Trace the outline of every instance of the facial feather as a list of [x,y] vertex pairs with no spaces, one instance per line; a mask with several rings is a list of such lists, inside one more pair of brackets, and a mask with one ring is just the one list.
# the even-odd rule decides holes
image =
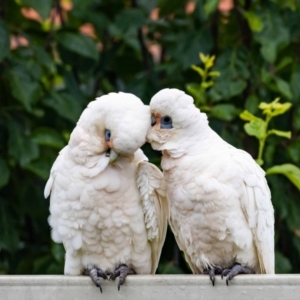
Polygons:
[[[88,106],[81,115],[76,127],[72,132],[69,144],[73,155],[78,157],[82,157],[96,155],[100,155],[106,152],[109,148],[113,149],[116,153],[122,156],[128,156],[132,154],[145,143],[145,137],[150,124],[150,111],[149,107],[144,105],[140,99],[130,93],[111,93],[98,98],[94,101],[90,102]],[[110,130],[110,140],[106,142],[105,135],[106,130]]]

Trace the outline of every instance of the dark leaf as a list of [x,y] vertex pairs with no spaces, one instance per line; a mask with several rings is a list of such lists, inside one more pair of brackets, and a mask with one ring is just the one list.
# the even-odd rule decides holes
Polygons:
[[80,101],[79,103],[78,99],[69,94],[65,92],[61,92],[57,93],[53,93],[48,97],[43,100],[43,103],[48,106],[55,110],[57,114],[64,118],[73,122],[73,123],[77,122],[78,119],[82,111],[82,107]]
[[89,37],[84,35],[75,33],[67,32],[60,32],[56,37],[57,40],[60,45],[70,51],[91,59],[96,60],[98,59],[98,53],[95,42]]
[[0,189],[7,184],[9,179],[10,173],[10,171],[5,161],[0,157]]
[[17,122],[13,120],[10,120],[8,126],[9,130],[8,151],[9,155],[13,157],[15,160],[19,162],[21,166],[24,166],[30,162],[34,159],[38,157],[39,153],[39,149],[37,144],[30,138],[30,135],[27,129]]
[[10,48],[10,43],[9,34],[6,26],[4,22],[0,19],[0,62],[9,54]]

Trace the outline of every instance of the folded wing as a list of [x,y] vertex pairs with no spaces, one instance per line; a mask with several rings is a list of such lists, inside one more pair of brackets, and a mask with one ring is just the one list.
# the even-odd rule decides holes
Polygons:
[[274,274],[274,212],[272,204],[270,191],[266,181],[264,171],[255,163],[250,155],[242,150],[239,150],[234,153],[233,158],[239,165],[243,173],[243,193],[241,199],[240,198],[242,208],[253,235],[254,241],[257,251],[261,272],[263,274]]
[[169,212],[168,204],[166,198],[166,184],[162,172],[154,165],[144,161],[139,164],[137,176],[137,182],[138,188],[141,194],[143,210],[145,219],[145,223],[147,230],[148,239],[151,244],[152,256],[152,263],[151,274],[154,274],[157,268],[163,245],[166,235]]

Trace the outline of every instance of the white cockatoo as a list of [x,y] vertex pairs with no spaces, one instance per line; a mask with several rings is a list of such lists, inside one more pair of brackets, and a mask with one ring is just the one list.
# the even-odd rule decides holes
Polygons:
[[168,208],[165,196],[165,183],[161,171],[155,166],[147,162],[147,158],[139,147],[145,143],[147,132],[150,126],[150,108],[142,103],[140,99],[131,94],[123,93],[110,93],[91,102],[83,112],[76,126],[71,135],[68,145],[62,149],[52,167],[50,177],[45,188],[45,198],[51,194],[49,223],[52,228],[51,236],[55,242],[63,243],[66,251],[64,273],[68,275],[89,275],[102,292],[100,281],[98,277],[114,279],[119,275],[118,290],[128,274],[154,274],[157,268],[167,229]]
[[155,150],[162,151],[162,167],[167,186],[167,195],[170,211],[170,224],[180,249],[184,251],[186,259],[194,274],[208,273],[214,286],[216,273],[226,277],[226,283],[239,273],[251,273],[274,274],[274,215],[270,192],[265,177],[265,173],[256,163],[249,154],[242,150],[237,149],[226,142],[208,126],[207,116],[194,106],[192,97],[177,89],[163,89],[152,98],[150,103],[152,126],[147,135],[147,139]]

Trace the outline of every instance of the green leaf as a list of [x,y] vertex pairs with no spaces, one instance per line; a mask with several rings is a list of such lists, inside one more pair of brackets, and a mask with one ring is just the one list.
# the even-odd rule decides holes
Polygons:
[[72,33],[68,32],[63,32],[58,34],[57,34],[56,38],[59,45],[60,45],[66,49],[73,52],[85,57],[95,60],[97,60],[99,55],[96,46],[95,42],[89,37],[81,34]]
[[273,130],[269,130],[267,134],[269,135],[274,134],[278,136],[288,138],[290,139],[291,137],[291,133],[289,130],[288,132],[276,130],[272,129]]
[[294,165],[292,164],[282,164],[284,165],[280,165],[272,167],[266,170],[266,174],[268,175],[277,174],[281,174],[285,176],[300,190],[300,169]]
[[53,109],[57,112],[57,114],[64,118],[73,122],[74,123],[76,123],[82,111],[81,101],[80,103],[77,98],[75,98],[71,95],[65,92],[60,92],[58,93],[52,93],[50,97],[45,98],[43,101],[44,104]]
[[240,110],[235,107],[234,105],[230,104],[218,104],[211,108],[210,112],[211,114],[211,116],[215,117],[221,120],[227,121],[231,121],[239,114]]
[[262,119],[258,119],[256,120],[252,120],[248,123],[244,125],[244,128],[248,135],[257,137],[257,139],[262,139],[265,135],[265,131],[266,123]]
[[9,180],[10,175],[10,171],[5,161],[0,156],[0,188],[4,187],[7,184]]
[[220,1],[221,0],[206,0],[204,6],[204,11],[207,16],[210,16],[217,8]]
[[53,256],[56,260],[58,262],[64,263],[65,254],[65,250],[63,245],[61,244],[56,243],[52,242],[51,245],[51,252]]
[[24,170],[25,169],[31,172],[37,176],[38,176],[44,180],[46,180],[49,178],[49,174],[51,169],[52,164],[40,157],[38,159],[31,162],[30,162],[24,166]]
[[8,78],[11,90],[13,96],[23,104],[27,111],[31,111],[33,103],[37,102],[42,95],[42,90],[40,84],[36,81],[31,78],[28,73],[27,70],[20,66],[16,67],[12,67],[6,75],[7,79]]
[[269,43],[264,43],[261,48],[261,53],[265,60],[270,63],[274,63],[276,59],[277,52],[276,49],[276,45],[275,43],[270,41]]
[[1,251],[3,249],[7,250],[12,253],[17,249],[19,241],[18,234],[15,227],[14,220],[15,217],[12,215],[11,211],[12,210],[8,207],[12,205],[7,199],[4,199],[0,197],[0,237],[1,235],[0,242],[0,247]]
[[6,26],[4,22],[0,19],[0,62],[9,54],[10,50],[10,43],[9,34]]
[[267,62],[271,63],[275,63],[277,57],[277,53],[282,49],[287,46],[290,42],[290,30],[287,26],[287,23],[282,15],[279,10],[271,7],[268,9],[264,9],[256,10],[256,14],[263,20],[263,30],[254,32],[254,40],[261,44],[261,53],[263,57]]
[[297,102],[297,101],[300,97],[300,83],[299,85],[300,79],[300,66],[299,63],[295,71],[292,73],[291,80],[290,84],[292,92],[293,92],[293,102]]
[[256,14],[250,11],[243,11],[243,14],[245,17],[251,30],[255,32],[258,32],[262,31],[263,27],[263,23],[261,18]]
[[22,4],[27,7],[30,7],[34,9],[39,13],[43,20],[49,17],[50,12],[52,4],[52,0],[22,0]]
[[292,161],[298,164],[300,163],[300,141],[298,140],[297,140],[288,145],[287,150],[288,153],[290,158],[292,159]]
[[42,127],[38,127],[31,135],[32,140],[38,144],[48,146],[59,149],[63,148],[65,145],[64,140],[60,134],[56,131],[50,128]]
[[17,161],[19,162],[21,166],[24,166],[34,159],[38,157],[39,153],[39,149],[37,144],[30,138],[29,134],[25,128],[15,121],[11,120],[8,124],[9,131],[8,150],[9,155],[13,157]]
[[247,110],[243,111],[240,115],[240,118],[243,120],[247,121],[260,120],[261,120],[261,119],[257,117],[252,114]]
[[292,270],[293,269],[290,260],[278,251],[275,251],[275,270],[276,274],[289,274]]
[[292,99],[292,94],[290,86],[286,81],[280,78],[276,77],[275,80],[276,85],[280,93],[284,96],[289,99]]
[[248,96],[246,100],[245,105],[246,110],[247,110],[251,113],[253,114],[257,112],[258,111],[259,99],[257,95],[253,94],[252,94]]
[[206,101],[205,93],[200,86],[200,84],[196,83],[190,83],[186,85],[186,89],[189,94],[192,95],[195,100],[195,104],[198,108],[198,105],[204,104]]
[[288,56],[284,56],[286,57],[283,57],[279,63],[277,64],[276,69],[277,72],[281,71],[283,69],[290,64],[294,62],[293,61],[292,57]]

